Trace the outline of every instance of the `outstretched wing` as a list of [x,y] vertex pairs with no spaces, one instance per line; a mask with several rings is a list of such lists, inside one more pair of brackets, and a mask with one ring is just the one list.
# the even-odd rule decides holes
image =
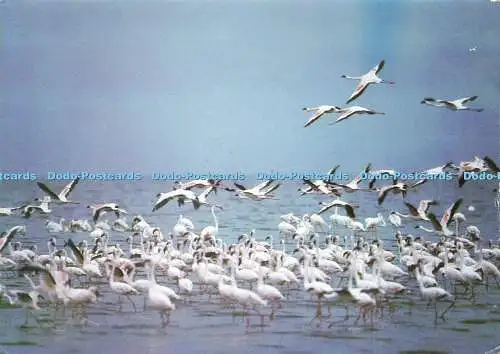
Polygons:
[[485,156],[483,159],[483,160],[491,171],[495,173],[496,173],[500,172],[500,169],[496,164],[489,156]]
[[373,68],[372,71],[374,71],[374,72],[377,76],[379,73],[383,68],[385,64],[385,60],[381,60],[380,63]]
[[159,209],[168,203],[172,198],[173,197],[166,197],[162,196],[155,204],[153,207],[152,212],[153,212]]
[[440,224],[443,225],[449,225],[453,219],[453,216],[457,211],[461,205],[463,201],[463,198],[460,198],[454,202],[445,212],[442,217]]
[[323,110],[319,110],[305,123],[304,128],[305,128],[311,125],[312,124],[325,114],[325,111]]
[[4,236],[0,237],[0,254],[3,252],[14,237],[15,235],[15,233],[11,233],[7,234],[5,232]]
[[0,255],[17,233],[23,233],[27,232],[25,226],[18,225],[13,227],[6,231],[2,233],[2,237],[0,239]]
[[276,184],[267,189],[267,190],[263,193],[267,195],[268,194],[274,191],[278,188],[279,188],[281,184],[279,183]]
[[313,190],[318,190],[318,186],[315,185],[312,181],[307,179],[303,179],[303,181],[306,185],[310,186]]
[[78,176],[77,178],[76,178],[64,187],[60,194],[66,197],[66,199],[73,190],[78,183],[80,179]]
[[350,204],[345,204],[344,207],[346,212],[349,217],[354,219],[355,218],[355,214],[354,209]]
[[246,190],[247,188],[242,185],[238,183],[234,182],[234,184],[238,189],[242,190]]
[[83,265],[84,261],[84,259],[83,255],[79,249],[78,249],[74,243],[70,237],[65,244],[65,247],[68,246],[73,253],[79,265]]
[[259,184],[252,188],[252,190],[261,191],[265,188],[269,187],[274,180],[267,180]]
[[459,100],[463,103],[462,104],[468,103],[466,102],[471,102],[477,99],[478,97],[479,96],[475,95],[473,96],[462,98]]
[[389,191],[394,189],[397,188],[395,185],[391,185],[383,187],[382,187],[378,195],[378,204],[381,205],[385,199]]
[[[346,102],[347,105],[356,99],[361,95],[362,95],[369,85],[369,83],[368,83],[363,80],[360,81],[360,82]],[[348,117],[344,118],[345,119]],[[339,121],[341,120],[336,120]]]
[[330,169],[327,173],[329,175],[334,175],[340,166],[341,165],[336,165],[335,167]]
[[53,191],[48,188],[48,186],[41,182],[37,182],[38,187],[48,195],[54,199],[57,200],[59,199],[59,196],[53,192]]
[[419,214],[417,208],[416,208],[411,204],[407,202],[403,203],[406,205],[411,215],[412,214],[414,216],[418,216]]
[[442,231],[442,227],[439,221],[438,220],[436,215],[432,213],[428,213],[427,215],[431,221],[432,224],[435,230],[440,231]]

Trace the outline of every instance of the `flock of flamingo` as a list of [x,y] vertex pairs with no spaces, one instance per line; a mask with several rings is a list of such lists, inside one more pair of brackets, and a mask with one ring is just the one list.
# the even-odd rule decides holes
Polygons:
[[[329,124],[337,124],[351,117],[358,115],[385,115],[385,113],[360,106],[352,106],[343,108],[333,105],[323,105],[315,107],[304,107],[302,111],[311,112],[315,114],[305,123],[304,128],[308,127],[326,114],[335,113],[340,114],[339,118]],[[385,60],[381,60],[376,66],[366,73],[360,76],[341,75],[341,78],[357,80],[358,84],[351,95],[346,102],[346,105],[357,99],[365,92],[370,85],[379,84],[395,85],[395,82],[383,79],[378,76],[385,65]],[[467,103],[475,101],[479,96],[475,96],[464,97],[452,100],[448,99],[437,99],[430,97],[425,97],[420,104],[425,104],[430,106],[446,108],[452,111],[465,111],[482,112],[484,108],[475,108],[467,106]]]
[[[0,215],[10,218],[46,218],[45,227],[50,236],[45,254],[34,244],[27,248],[22,246],[33,232],[23,225],[14,226],[0,235],[0,267],[7,276],[0,286],[0,294],[4,305],[26,308],[26,323],[44,308],[53,311],[71,309],[72,316],[82,325],[90,323],[87,312],[88,306],[97,306],[103,294],[115,294],[122,312],[124,303],[136,312],[138,299],[143,300],[143,307],[157,311],[163,327],[167,326],[180,301],[187,306],[194,301],[212,301],[212,297],[219,298],[221,308],[242,308],[249,327],[251,314],[258,314],[264,327],[266,315],[273,322],[284,306],[293,308],[293,298],[308,294],[317,304],[314,318],[321,322],[325,317],[322,310],[327,305],[330,320],[332,305],[347,309],[343,321],[349,321],[349,309],[353,306],[359,310],[354,323],[371,323],[396,301],[404,299],[424,300],[428,307],[433,305],[436,322],[452,309],[457,301],[475,301],[480,290],[488,291],[490,283],[498,287],[500,275],[497,265],[500,258],[498,242],[490,241],[487,249],[476,225],[461,226],[467,218],[460,210],[464,201],[461,197],[443,209],[438,200],[422,200],[415,206],[406,199],[408,190],[417,191],[426,179],[410,185],[393,179],[390,184],[378,186],[387,179],[364,180],[358,177],[346,185],[326,180],[305,180],[299,194],[335,195],[330,203],[321,202],[316,211],[299,217],[292,212],[281,216],[274,235],[260,234],[255,230],[249,230],[248,234],[220,235],[216,211],[225,208],[208,200],[219,191],[232,193],[249,203],[265,203],[281,185],[270,179],[250,188],[237,183],[230,187],[225,181],[201,180],[174,183],[173,190],[158,194],[152,213],[163,207],[191,208],[187,201],[197,210],[210,210],[214,224],[197,229],[191,220],[181,215],[171,231],[152,225],[141,215],[134,216],[129,225],[125,215],[130,213],[115,202],[88,206],[92,218],[57,222],[49,219],[53,206],[63,209],[79,203],[68,198],[80,180],[74,179],[57,194],[46,183],[36,182],[45,196],[15,207],[0,208]],[[358,205],[340,199],[342,195],[361,191],[376,193],[378,206],[389,197],[402,200],[408,213],[394,210],[386,215],[381,212],[374,217],[359,218]],[[492,159],[475,157],[473,161],[446,164],[427,170],[427,174],[447,172],[457,175],[459,188],[464,184],[460,176],[464,171],[497,172]],[[370,163],[361,173],[395,176],[393,169],[373,171]],[[429,232],[429,239],[401,232],[412,223],[415,232]],[[378,229],[392,226],[394,238],[380,239]],[[334,210],[326,222],[322,214]],[[440,218],[436,214],[437,208],[444,210]],[[439,303],[446,303],[446,308],[439,310]],[[476,209],[470,204],[467,211],[472,212]],[[22,288],[14,287],[21,282],[26,285]]]

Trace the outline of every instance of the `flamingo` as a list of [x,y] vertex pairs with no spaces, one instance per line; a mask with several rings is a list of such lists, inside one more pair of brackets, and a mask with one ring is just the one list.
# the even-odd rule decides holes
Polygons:
[[381,79],[378,75],[383,68],[385,64],[385,60],[381,60],[377,65],[370,70],[370,71],[363,75],[358,77],[354,77],[346,75],[341,75],[342,78],[357,80],[359,80],[358,86],[356,87],[354,91],[348,99],[346,104],[348,104],[357,98],[367,89],[370,84],[378,84],[383,83],[391,85],[395,84],[395,82]]
[[336,106],[324,105],[320,105],[322,106],[308,108],[304,108],[301,110],[309,112],[313,111],[315,112],[313,116],[305,123],[304,128],[308,127],[316,121],[321,117],[326,114],[333,113],[338,113],[341,109],[340,107]]
[[478,112],[481,112],[485,109],[481,108],[472,108],[464,105],[468,102],[471,102],[476,100],[479,96],[471,96],[452,100],[448,100],[436,99],[429,97],[424,98],[420,103],[436,107],[444,107],[450,110],[455,111],[461,111],[466,110]]
[[352,106],[348,107],[339,109],[336,113],[340,113],[341,114],[338,119],[328,124],[330,125],[337,124],[344,120],[345,120],[354,115],[360,115],[364,114],[373,115],[385,115],[385,113],[383,112],[375,111],[375,110],[359,106]]

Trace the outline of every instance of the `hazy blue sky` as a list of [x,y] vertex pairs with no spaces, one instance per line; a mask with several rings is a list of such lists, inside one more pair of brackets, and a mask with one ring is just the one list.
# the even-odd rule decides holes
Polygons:
[[[151,172],[175,169],[224,171],[293,170],[325,170],[338,163],[345,171],[356,172],[369,161],[377,168],[418,169],[435,166],[447,160],[460,160],[488,154],[499,158],[500,31],[500,5],[484,1],[311,1],[40,1],[6,0],[0,7],[0,127],[3,150],[0,159],[2,170],[65,170],[90,169]],[[335,116],[327,117],[306,129],[302,127],[308,117],[301,107],[325,104],[343,105],[356,85],[355,81],[340,79],[341,74],[361,75],[382,59],[387,60],[381,76],[397,83],[394,87],[379,85],[370,88],[355,104],[386,112],[386,116],[360,116],[334,126],[327,125]],[[422,97],[455,98],[479,94],[475,105],[485,109],[484,113],[454,112],[421,105]],[[475,54],[467,49],[477,46]]]

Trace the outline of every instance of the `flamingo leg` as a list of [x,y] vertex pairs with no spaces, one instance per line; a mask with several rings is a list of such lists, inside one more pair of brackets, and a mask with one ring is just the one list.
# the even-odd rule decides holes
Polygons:
[[261,320],[261,327],[264,327],[264,316],[260,311],[255,308],[254,307],[254,311],[256,311],[259,316]]
[[122,311],[122,299],[120,294],[118,297],[119,311]]
[[362,306],[361,308],[360,306],[358,315],[354,323],[357,324],[361,317],[362,313]]
[[271,304],[271,313],[269,317],[270,320],[273,320],[275,317],[275,313],[274,304]]
[[170,312],[164,311],[161,312],[162,322],[162,328],[164,328],[169,325],[170,319]]
[[321,300],[319,296],[318,295],[317,301],[317,305],[316,318],[320,318],[322,317],[321,304]]
[[440,316],[443,320],[445,320],[444,316],[453,306],[454,308],[455,302],[456,301],[452,301],[452,302],[443,312]]
[[[249,327],[250,323],[250,322],[247,316],[246,306],[242,306],[243,312],[244,321],[246,321],[246,327]],[[235,316],[235,314],[232,315]]]
[[25,321],[24,325],[27,326],[29,322],[29,312],[28,308],[25,308]]
[[137,312],[136,306],[134,302],[130,297],[129,295],[125,295],[128,300],[129,300],[132,305],[135,312]]

